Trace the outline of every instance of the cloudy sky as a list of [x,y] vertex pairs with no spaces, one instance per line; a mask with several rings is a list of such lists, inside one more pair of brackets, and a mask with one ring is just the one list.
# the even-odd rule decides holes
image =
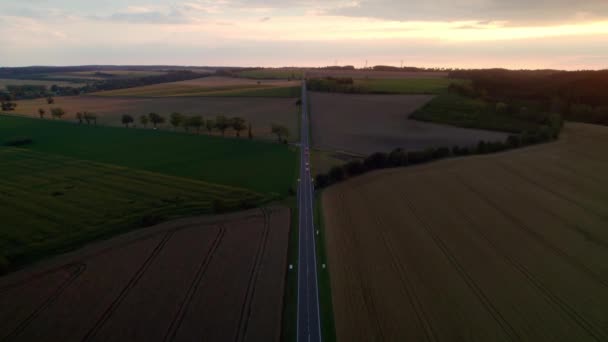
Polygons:
[[94,1],[70,0],[0,0],[0,66],[110,64],[238,65],[243,66],[323,66],[338,63],[358,66],[384,64],[421,66],[598,69],[608,68],[608,0],[281,0],[116,0]]

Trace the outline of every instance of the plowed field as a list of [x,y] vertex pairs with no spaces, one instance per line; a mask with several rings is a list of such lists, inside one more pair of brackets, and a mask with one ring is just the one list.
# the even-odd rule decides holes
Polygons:
[[423,166],[375,172],[329,188],[323,195],[323,203],[336,330],[339,341],[608,341],[608,181],[604,178],[608,171],[608,128],[581,124],[567,124],[559,142],[494,155],[442,161]]
[[280,336],[282,301],[286,267],[289,209],[274,207],[220,217],[184,219],[135,232],[94,245],[0,279],[0,340],[6,341],[278,341]]

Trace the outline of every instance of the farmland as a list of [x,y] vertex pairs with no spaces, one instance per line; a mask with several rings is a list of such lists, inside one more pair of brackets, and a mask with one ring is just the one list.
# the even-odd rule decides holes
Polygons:
[[113,165],[66,157],[23,149],[0,147],[0,215],[3,219],[3,228],[0,234],[0,248],[5,266],[16,267],[44,256],[72,248],[93,239],[144,226],[156,220],[163,220],[182,215],[212,213],[216,210],[214,201],[220,201],[227,207],[239,208],[241,204],[256,205],[272,197],[243,189],[222,186],[197,180]]
[[[240,78],[216,77],[205,77],[205,78],[176,82],[151,85],[147,86],[108,91],[96,93],[95,95],[104,96],[143,97],[173,97],[224,96],[242,96],[239,94],[244,94],[248,96],[264,96],[264,93],[257,93],[256,91],[278,88],[292,88],[300,86],[298,81],[268,80],[255,80]],[[296,97],[288,94],[283,97]],[[271,93],[266,96],[274,96]]]
[[333,79],[316,79],[309,81],[308,85],[310,90],[317,91],[369,94],[428,94],[433,95],[446,93],[451,83],[464,83],[467,81],[442,78],[405,78],[401,79],[356,79],[350,84],[339,84]]
[[303,69],[277,68],[275,69],[261,69],[242,71],[236,74],[240,77],[255,79],[301,79],[303,75]]
[[606,262],[608,255],[608,183],[602,180],[608,169],[608,158],[604,152],[608,146],[608,128],[583,124],[566,124],[560,141],[495,155],[448,160],[417,167],[387,170],[368,174],[330,188],[324,192],[322,199],[337,337],[342,341],[361,340],[469,341],[548,340],[584,341],[608,339],[608,268]]
[[436,97],[431,101],[411,115],[411,118],[418,120],[452,125],[456,126],[469,128],[488,129],[500,131],[517,133],[527,130],[534,130],[539,126],[530,122],[504,114],[497,113],[495,107],[481,100],[464,97],[456,94],[449,94],[445,93]]
[[410,71],[385,71],[363,70],[340,70],[318,69],[311,69],[306,71],[306,78],[313,78],[336,77],[349,77],[355,79],[418,79],[441,78],[447,78],[448,74],[447,72],[436,72],[418,71],[414,72]]
[[33,144],[26,146],[29,150],[141,170],[248,189],[264,193],[286,194],[291,185],[295,175],[296,153],[287,146],[265,142],[189,134],[111,127],[96,127],[58,121],[34,119],[11,116],[0,116],[0,140],[4,141],[13,137],[26,136],[33,139]]
[[[156,112],[166,117],[173,112],[179,112],[185,115],[201,115],[206,119],[213,119],[218,115],[225,115],[229,117],[239,116],[252,123],[254,136],[263,139],[275,139],[270,130],[271,123],[283,124],[293,133],[291,138],[296,138],[298,109],[293,98],[244,98],[222,97],[187,97],[179,98],[175,97],[155,98],[122,97],[80,96],[73,96],[69,97],[56,97],[54,105],[48,105],[45,99],[25,100],[17,102],[18,106],[14,113],[37,117],[39,107],[50,113],[50,108],[59,107],[67,112],[65,119],[75,122],[75,113],[83,111],[94,112],[98,117],[98,124],[105,125],[120,126],[122,114],[131,114],[136,120],[142,115],[146,115],[151,112]],[[227,134],[234,135],[230,130]]]
[[288,231],[290,216],[289,210],[281,207],[273,207],[224,216],[183,219],[137,231],[95,244],[0,279],[0,318],[3,323],[0,327],[0,339],[15,341],[49,340],[56,341],[188,341],[199,340],[278,341],[280,336],[282,299],[285,274]]
[[318,93],[310,92],[311,110],[312,136],[314,147],[324,150],[344,151],[362,155],[377,152],[386,152],[396,148],[403,148],[407,150],[420,150],[431,147],[438,147],[458,145],[463,146],[475,144],[480,140],[493,141],[502,141],[506,138],[505,134],[494,132],[458,128],[408,120],[409,115],[430,101],[433,96],[423,95],[358,95],[327,93]]
[[9,85],[19,85],[17,86],[24,85],[45,86],[49,88],[53,85],[64,86],[79,87],[85,85],[82,83],[77,83],[60,81],[46,80],[39,80],[17,79],[0,79],[0,90],[4,89]]

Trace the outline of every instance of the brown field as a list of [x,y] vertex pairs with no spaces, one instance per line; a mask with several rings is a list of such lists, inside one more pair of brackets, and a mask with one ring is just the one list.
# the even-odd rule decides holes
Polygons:
[[[240,98],[224,97],[160,98],[135,98],[121,97],[75,96],[73,97],[56,97],[54,105],[48,105],[45,99],[25,100],[17,102],[18,106],[14,113],[37,117],[39,108],[45,109],[50,119],[50,109],[54,107],[60,107],[67,111],[64,119],[76,122],[75,114],[80,111],[92,112],[98,114],[98,124],[117,126],[121,125],[121,115],[130,114],[136,119],[135,125],[140,126],[138,118],[151,112],[159,113],[167,119],[172,112],[179,112],[185,115],[201,115],[206,119],[213,119],[218,115],[225,115],[229,117],[239,116],[252,123],[255,138],[275,139],[270,130],[271,123],[283,124],[289,128],[292,133],[292,138],[296,138],[298,109],[293,99],[287,98]],[[167,123],[162,127],[169,128],[169,124]]]
[[605,179],[608,169],[608,128],[581,124],[567,124],[562,139],[554,143],[494,155],[447,160],[422,166],[371,173],[330,188],[324,193],[323,202],[337,337],[342,341],[608,341],[608,183]]
[[494,141],[502,141],[506,139],[506,134],[480,130],[459,128],[455,127],[421,122],[408,119],[409,115],[432,99],[431,95],[360,95],[310,92],[311,119],[312,125],[312,138],[314,147],[324,150],[341,151],[365,155],[377,152],[387,152],[397,148],[403,148],[407,150],[420,150],[431,147],[450,147],[454,145],[465,146],[476,144],[479,140]]
[[311,69],[306,71],[306,78],[331,77],[350,77],[356,79],[363,79],[367,78],[374,79],[403,79],[412,78],[417,79],[440,78],[446,78],[449,74],[446,72],[420,72],[398,71],[383,71],[361,70],[329,70]]
[[219,95],[226,92],[277,87],[291,87],[300,85],[300,81],[270,80],[257,80],[242,78],[218,77],[207,77],[198,79],[177,82],[157,84],[146,86],[94,93],[94,95],[105,96],[122,96],[145,97],[163,97],[186,96],[208,96]]
[[185,219],[142,230],[84,248],[37,266],[0,279],[0,341],[192,341],[197,340],[220,341],[278,341],[280,336],[283,293],[287,256],[287,243],[290,215],[287,208],[275,207],[219,217]]

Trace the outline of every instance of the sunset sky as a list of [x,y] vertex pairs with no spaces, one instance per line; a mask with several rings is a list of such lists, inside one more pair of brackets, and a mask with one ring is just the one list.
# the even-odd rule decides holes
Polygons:
[[608,69],[608,0],[433,0],[421,1],[399,0],[198,0],[176,1],[160,0],[104,1],[60,0],[1,0],[0,5],[0,66],[110,64],[141,64],[267,66],[325,66],[334,64],[364,66],[366,59],[369,64],[423,66],[588,69]]

